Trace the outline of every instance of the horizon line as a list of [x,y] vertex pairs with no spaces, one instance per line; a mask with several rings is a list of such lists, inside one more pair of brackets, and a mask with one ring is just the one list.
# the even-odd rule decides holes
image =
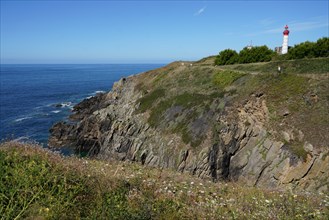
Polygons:
[[169,61],[171,62],[166,62],[148,63],[145,62],[141,63],[0,63],[0,65],[124,65],[131,64],[136,65],[141,64],[139,65],[148,64],[165,64],[173,62],[177,62],[175,61]]

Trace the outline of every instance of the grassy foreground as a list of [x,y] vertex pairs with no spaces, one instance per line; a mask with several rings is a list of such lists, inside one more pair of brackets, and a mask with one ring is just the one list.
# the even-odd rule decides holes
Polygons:
[[146,167],[133,163],[109,162],[71,157],[64,157],[41,148],[37,145],[8,142],[0,145],[0,219],[7,219],[328,219],[329,213],[329,195],[297,195],[290,192],[269,191],[253,188],[248,188],[232,183],[215,183],[168,170],[162,170]]

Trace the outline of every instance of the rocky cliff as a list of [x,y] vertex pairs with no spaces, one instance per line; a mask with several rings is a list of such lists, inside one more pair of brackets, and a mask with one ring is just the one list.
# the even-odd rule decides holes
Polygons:
[[[111,91],[83,101],[75,106],[69,122],[59,122],[50,129],[51,135],[49,141],[51,147],[69,146],[75,148],[76,152],[83,153],[89,156],[107,160],[127,160],[139,162],[146,165],[162,168],[170,168],[215,181],[220,180],[237,181],[252,186],[313,191],[329,191],[329,136],[329,84],[328,76],[329,68],[316,74],[301,73],[297,74],[291,73],[277,75],[271,72],[237,71],[234,66],[225,68],[207,65],[207,59],[196,63],[176,62],[162,68],[125,78],[114,84]],[[295,65],[300,68],[300,62]],[[266,64],[260,64],[266,69]],[[316,60],[312,61],[316,65]]]

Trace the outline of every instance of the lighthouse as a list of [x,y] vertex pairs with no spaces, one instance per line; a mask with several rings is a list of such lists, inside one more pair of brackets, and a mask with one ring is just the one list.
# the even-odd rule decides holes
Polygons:
[[287,26],[286,24],[285,29],[283,32],[283,39],[282,50],[281,54],[286,54],[288,51],[288,38],[289,34],[288,25]]

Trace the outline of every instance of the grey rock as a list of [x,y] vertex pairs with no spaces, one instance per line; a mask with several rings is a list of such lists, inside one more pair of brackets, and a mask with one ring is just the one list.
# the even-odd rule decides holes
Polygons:
[[[312,154],[313,150],[312,144],[305,142],[304,148],[309,154],[306,162],[293,155],[284,144],[271,135],[266,125],[269,119],[269,113],[265,103],[266,92],[260,92],[241,103],[229,106],[230,100],[229,96],[209,104],[209,108],[205,109],[199,108],[196,115],[187,124],[187,133],[194,142],[201,136],[205,138],[197,147],[193,147],[182,140],[182,134],[173,132],[162,132],[167,128],[173,128],[192,110],[181,106],[173,106],[167,109],[163,115],[164,119],[162,125],[156,128],[149,125],[147,121],[148,113],[137,113],[138,101],[144,94],[136,89],[138,76],[132,76],[115,83],[111,91],[83,101],[74,107],[70,123],[60,122],[54,125],[50,130],[49,145],[54,147],[65,146],[73,146],[77,152],[86,152],[89,156],[107,160],[122,160],[135,161],[148,166],[163,168],[169,168],[201,177],[216,180],[236,180],[248,185],[264,187],[288,188],[293,186],[305,190],[328,189],[328,172],[320,173],[329,163],[329,157],[319,159],[318,156]],[[282,135],[287,142],[293,140],[292,132],[283,131]],[[282,116],[288,116],[291,112],[283,111]],[[300,133],[298,140],[304,139]]]

